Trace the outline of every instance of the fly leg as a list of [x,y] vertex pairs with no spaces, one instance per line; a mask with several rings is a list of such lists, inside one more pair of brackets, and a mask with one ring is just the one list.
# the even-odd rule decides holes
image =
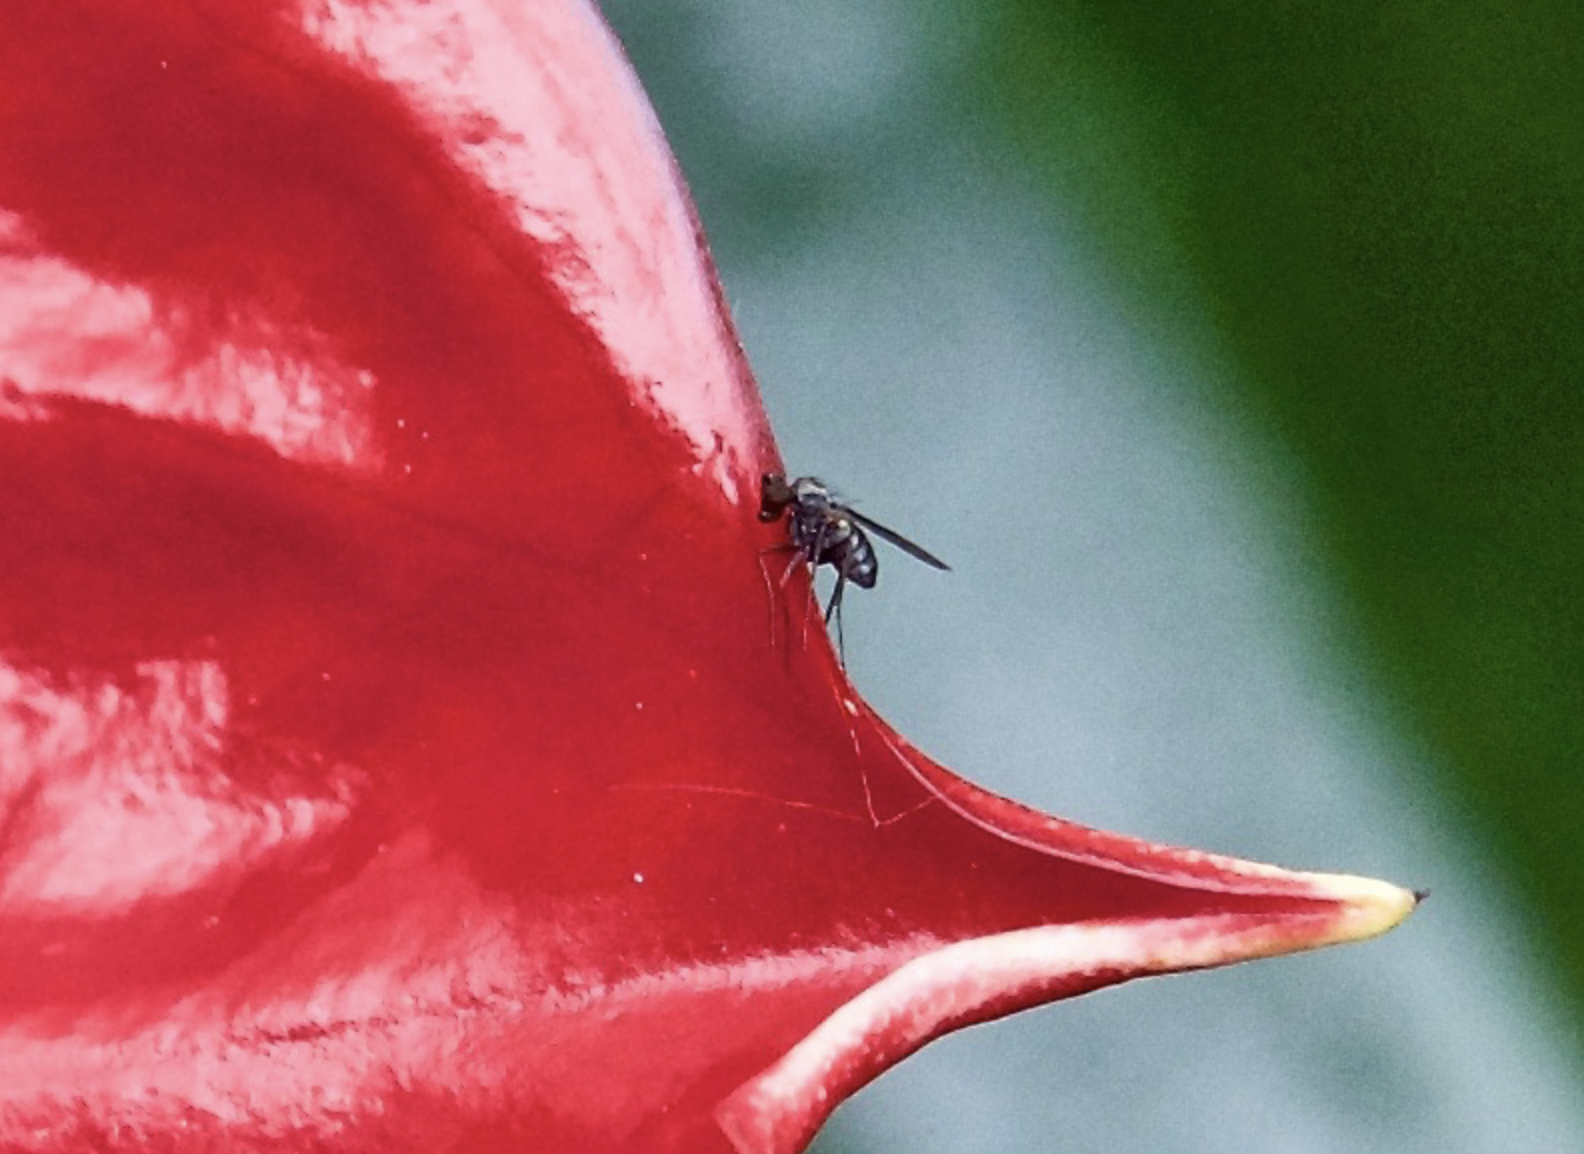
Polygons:
[[[822,520],[816,530],[811,545],[804,548],[811,565],[810,588],[810,598],[816,598],[813,575],[822,561],[828,532],[828,523]],[[806,609],[803,615],[803,627],[802,644],[806,649],[807,639],[808,613]],[[817,609],[817,599],[813,603]]]
[[[770,646],[774,650],[778,633],[776,609],[779,603],[783,621],[788,629],[790,624],[789,613],[783,598],[777,595],[782,595],[795,570],[804,560],[803,548],[791,543],[762,548],[757,556],[767,594],[768,621]],[[778,579],[773,579],[765,560],[769,554],[791,554],[788,563]]]
[[847,582],[847,576],[844,568],[838,566],[836,583],[825,613],[824,619],[828,628],[834,616],[838,645],[838,652],[841,663],[845,669],[845,657],[844,636],[841,609],[843,593]]

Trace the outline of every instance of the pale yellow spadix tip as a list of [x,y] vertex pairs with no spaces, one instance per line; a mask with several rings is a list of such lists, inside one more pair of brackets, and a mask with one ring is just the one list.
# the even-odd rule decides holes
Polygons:
[[1418,905],[1425,893],[1412,891],[1381,880],[1356,875],[1307,873],[1302,876],[1315,888],[1314,896],[1335,901],[1344,907],[1345,912],[1336,922],[1333,932],[1314,945],[1336,944],[1364,941],[1382,934],[1399,925]]

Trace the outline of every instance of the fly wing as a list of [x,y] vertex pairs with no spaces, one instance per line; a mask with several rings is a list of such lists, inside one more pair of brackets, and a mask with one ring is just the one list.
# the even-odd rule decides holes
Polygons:
[[849,507],[844,507],[843,511],[868,530],[920,561],[939,570],[949,571],[951,567],[925,549],[883,525]]

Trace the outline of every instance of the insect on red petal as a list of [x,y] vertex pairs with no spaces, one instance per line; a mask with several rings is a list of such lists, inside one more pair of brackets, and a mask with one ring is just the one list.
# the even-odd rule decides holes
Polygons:
[[[989,795],[923,758],[854,697],[828,645],[763,645],[762,477],[782,467],[670,157],[616,44],[586,3],[395,0],[377,5],[148,0],[112,5],[12,0],[0,46],[0,1041],[0,1148],[18,1151],[794,1151],[842,1096],[926,1040],[959,1025],[1137,976],[1355,940],[1400,921],[1413,898],[1381,883],[1280,871],[1086,830]],[[849,509],[848,568],[863,531],[894,537]]]

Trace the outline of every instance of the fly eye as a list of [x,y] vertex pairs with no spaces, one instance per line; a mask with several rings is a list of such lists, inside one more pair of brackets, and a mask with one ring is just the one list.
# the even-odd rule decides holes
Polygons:
[[758,516],[761,521],[769,522],[778,519],[795,498],[795,493],[782,474],[775,473],[764,473],[761,479],[761,506]]

